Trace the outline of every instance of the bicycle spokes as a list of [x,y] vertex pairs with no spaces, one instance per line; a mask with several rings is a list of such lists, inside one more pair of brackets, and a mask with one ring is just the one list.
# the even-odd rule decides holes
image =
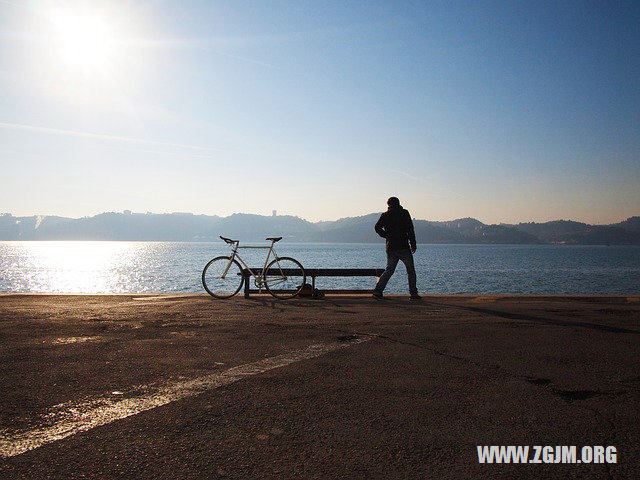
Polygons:
[[296,296],[303,287],[306,279],[303,267],[297,260],[287,257],[280,257],[270,263],[265,272],[265,285],[267,290],[273,295],[278,298],[288,298]]
[[228,298],[236,294],[241,288],[243,281],[242,270],[239,264],[234,260],[229,257],[217,257],[210,261],[205,267],[202,274],[202,279],[203,285],[206,291],[213,296],[219,298]]

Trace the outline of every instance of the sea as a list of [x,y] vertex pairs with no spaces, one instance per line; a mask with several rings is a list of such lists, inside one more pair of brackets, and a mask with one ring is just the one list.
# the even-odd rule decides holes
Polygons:
[[[420,244],[414,257],[420,293],[436,294],[640,294],[640,246],[512,245],[444,245]],[[225,243],[62,241],[0,242],[0,292],[85,293],[204,293],[200,278],[202,270],[210,258],[231,253]],[[349,244],[291,243],[283,241],[276,244],[277,255],[297,258],[306,268],[384,268],[386,260],[383,244]],[[315,284],[320,289],[371,289],[375,284],[375,277],[339,278],[320,277]],[[408,291],[406,272],[401,262],[384,293],[404,293]],[[242,258],[251,266],[262,266],[268,250],[262,249],[240,251]]]

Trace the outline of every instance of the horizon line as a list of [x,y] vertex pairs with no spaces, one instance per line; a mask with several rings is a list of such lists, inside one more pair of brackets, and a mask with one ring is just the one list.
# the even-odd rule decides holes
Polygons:
[[[242,212],[236,212],[226,215],[211,214],[187,212],[168,212],[158,213],[149,211],[145,212],[135,212],[127,209],[120,211],[105,211],[91,215],[76,217],[69,217],[53,214],[35,214],[24,216],[16,216],[9,212],[0,212],[0,217],[5,216],[10,216],[15,218],[48,217],[58,217],[73,220],[78,220],[86,218],[92,218],[100,215],[109,214],[132,215],[175,215],[194,216],[217,217],[223,219],[236,215],[249,215],[268,218],[279,217],[291,217],[298,218],[309,223],[314,224],[326,222],[336,222],[342,220],[357,218],[372,215],[381,214],[384,212],[372,212],[360,215],[341,217],[334,220],[324,220],[312,221],[300,216],[291,214],[262,215],[262,214]],[[514,225],[530,223],[534,223],[541,224],[562,221],[580,223],[593,226],[605,226],[614,225],[635,218],[639,218],[640,214],[631,216],[619,221],[605,224],[598,224],[569,219],[558,219],[543,221],[522,221],[515,223],[500,222],[498,223],[487,223],[474,217],[468,216],[455,218],[448,220],[430,220],[413,217],[413,221],[422,221],[436,223],[441,223],[458,221],[463,220],[474,220],[488,226],[493,225]]]

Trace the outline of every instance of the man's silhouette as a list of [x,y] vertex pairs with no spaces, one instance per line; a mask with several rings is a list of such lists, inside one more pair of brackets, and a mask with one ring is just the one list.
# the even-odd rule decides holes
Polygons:
[[416,250],[416,241],[413,223],[409,212],[401,206],[398,198],[390,197],[387,202],[388,210],[382,214],[375,226],[375,231],[386,240],[387,265],[374,290],[373,297],[377,299],[383,299],[383,292],[399,261],[403,262],[407,271],[410,295],[412,300],[417,300],[421,298],[418,294],[416,283],[416,275],[413,258],[413,254]]

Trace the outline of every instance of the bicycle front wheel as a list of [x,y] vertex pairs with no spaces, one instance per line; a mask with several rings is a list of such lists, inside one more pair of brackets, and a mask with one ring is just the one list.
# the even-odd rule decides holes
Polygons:
[[237,261],[227,256],[221,256],[213,259],[205,265],[202,275],[202,282],[205,289],[211,296],[222,299],[231,297],[237,293],[241,288],[244,280],[242,273],[242,269]]
[[271,262],[268,266],[265,272],[264,279],[266,290],[275,297],[283,299],[292,298],[298,295],[304,286],[306,279],[306,275],[302,266],[297,260],[287,257],[280,257]]

